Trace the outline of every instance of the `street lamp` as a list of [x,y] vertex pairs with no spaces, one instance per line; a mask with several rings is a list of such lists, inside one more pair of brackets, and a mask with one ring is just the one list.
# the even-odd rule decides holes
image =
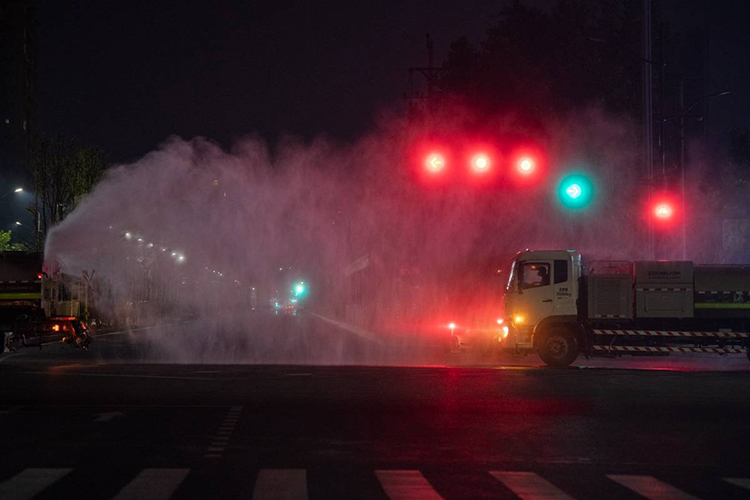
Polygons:
[[12,191],[6,193],[1,196],[0,195],[0,199],[4,198],[9,195],[12,194],[16,194],[20,193],[24,191],[22,187],[18,187]]

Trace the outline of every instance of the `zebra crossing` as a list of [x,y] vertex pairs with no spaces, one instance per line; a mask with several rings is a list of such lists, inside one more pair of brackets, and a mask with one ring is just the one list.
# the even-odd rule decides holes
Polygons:
[[[112,498],[116,500],[166,500],[172,498],[192,498],[190,488],[181,488],[194,470],[183,468],[145,468],[127,481]],[[514,498],[524,500],[582,500],[588,498],[601,498],[601,491],[588,496],[573,495],[537,473],[528,471],[488,471],[483,473],[493,478],[500,487],[496,491],[488,493],[485,498]],[[321,492],[311,496],[308,488],[309,474],[306,469],[262,469],[256,472],[251,498],[255,500],[306,500],[310,498],[332,498]],[[450,496],[443,496],[419,470],[375,470],[370,473],[375,475],[381,491],[369,492],[367,496],[395,500],[450,500]],[[55,484],[75,471],[70,468],[27,468],[0,483],[0,500],[30,500],[41,494],[54,494]],[[650,500],[699,500],[699,497],[653,476],[645,475],[605,474],[611,488],[623,488],[638,497]],[[732,498],[750,498],[750,478],[718,477],[711,479],[733,489]],[[351,498],[363,497],[365,492],[351,491]],[[708,498],[723,498],[719,493]]]

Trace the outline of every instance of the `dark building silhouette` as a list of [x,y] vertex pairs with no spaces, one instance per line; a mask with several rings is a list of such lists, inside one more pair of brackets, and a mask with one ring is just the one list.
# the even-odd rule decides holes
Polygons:
[[[0,198],[0,229],[11,229],[15,220],[31,221],[26,208],[33,196],[29,169],[28,164],[32,139],[35,131],[35,98],[37,83],[37,65],[36,56],[38,25],[35,0],[1,0],[0,6]],[[27,192],[18,194],[13,190],[22,185]]]

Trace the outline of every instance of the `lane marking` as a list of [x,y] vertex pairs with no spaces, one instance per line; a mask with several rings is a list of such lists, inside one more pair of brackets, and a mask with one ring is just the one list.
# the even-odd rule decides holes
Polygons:
[[382,343],[382,340],[374,333],[367,330],[348,323],[339,321],[320,315],[316,313],[312,313],[313,316],[319,318],[319,319],[335,326],[342,330],[363,338],[363,339],[377,343]]
[[607,475],[607,477],[646,498],[650,500],[698,500],[697,498],[678,489],[651,476],[629,475]]
[[492,471],[489,473],[511,490],[516,495],[523,500],[573,500],[573,497],[568,495],[540,476],[532,472]]
[[22,355],[26,353],[26,351],[22,351],[24,352],[18,352],[12,353],[2,356],[0,356],[0,363],[2,363],[7,360],[14,357]]
[[750,479],[746,478],[724,478],[724,481],[728,482],[736,486],[750,490]]
[[127,334],[152,329],[179,325],[192,323],[206,321],[210,321],[203,319],[196,320],[192,320],[182,321],[172,323],[168,323],[125,330],[121,330],[117,331],[99,334],[92,334],[93,339],[106,337],[111,336]]
[[189,469],[155,469],[144,469],[113,498],[113,500],[142,500],[146,498],[150,500],[164,500],[169,499],[183,481],[190,471]]
[[[62,371],[53,373],[56,376],[74,376],[91,377],[114,378],[131,378],[154,379],[181,380],[193,380],[216,381],[220,382],[234,380],[246,380],[248,379],[245,377],[221,378],[176,376],[143,375],[125,374],[112,374],[69,372]],[[29,371],[19,372],[20,373],[25,374],[50,375],[50,372]],[[87,366],[95,367],[106,366],[101,364],[92,364]]]
[[375,472],[381,485],[389,498],[392,500],[442,500],[443,497],[436,492],[430,484],[418,470],[379,470]]
[[123,417],[125,416],[122,412],[116,411],[111,412],[107,412],[99,413],[97,418],[93,422],[108,422],[113,419],[119,417]]
[[217,432],[213,437],[211,444],[207,449],[204,458],[221,458],[221,455],[228,445],[231,438],[231,435],[239,419],[243,406],[232,406],[225,416]]
[[253,495],[253,499],[258,500],[307,500],[307,485],[306,470],[302,469],[262,469],[257,476]]
[[26,500],[34,497],[72,471],[72,469],[66,468],[52,469],[54,468],[29,468],[0,484],[0,497],[4,500]]

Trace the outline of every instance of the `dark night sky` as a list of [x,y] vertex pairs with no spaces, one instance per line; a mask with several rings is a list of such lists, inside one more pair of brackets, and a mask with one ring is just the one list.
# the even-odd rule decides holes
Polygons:
[[[380,2],[260,2],[229,0],[214,3],[221,7],[206,7],[212,3],[168,0],[118,2],[40,1],[38,118],[42,130],[49,134],[60,133],[106,149],[116,161],[129,161],[147,152],[173,133],[187,138],[202,134],[228,146],[234,139],[255,131],[272,140],[282,131],[309,137],[322,133],[349,140],[368,128],[382,106],[399,101],[407,86],[407,67],[426,64],[424,33],[430,32],[435,42],[436,63],[442,61],[451,42],[463,34],[478,43],[503,2],[483,0],[434,2],[415,0]],[[711,90],[732,89],[732,94],[712,104],[708,132],[720,138],[732,128],[750,126],[750,70],[745,50],[750,46],[745,9],[737,9],[738,2],[711,1]],[[683,29],[704,23],[703,0],[666,1],[668,19]],[[549,3],[539,0],[530,3],[541,5]]]

